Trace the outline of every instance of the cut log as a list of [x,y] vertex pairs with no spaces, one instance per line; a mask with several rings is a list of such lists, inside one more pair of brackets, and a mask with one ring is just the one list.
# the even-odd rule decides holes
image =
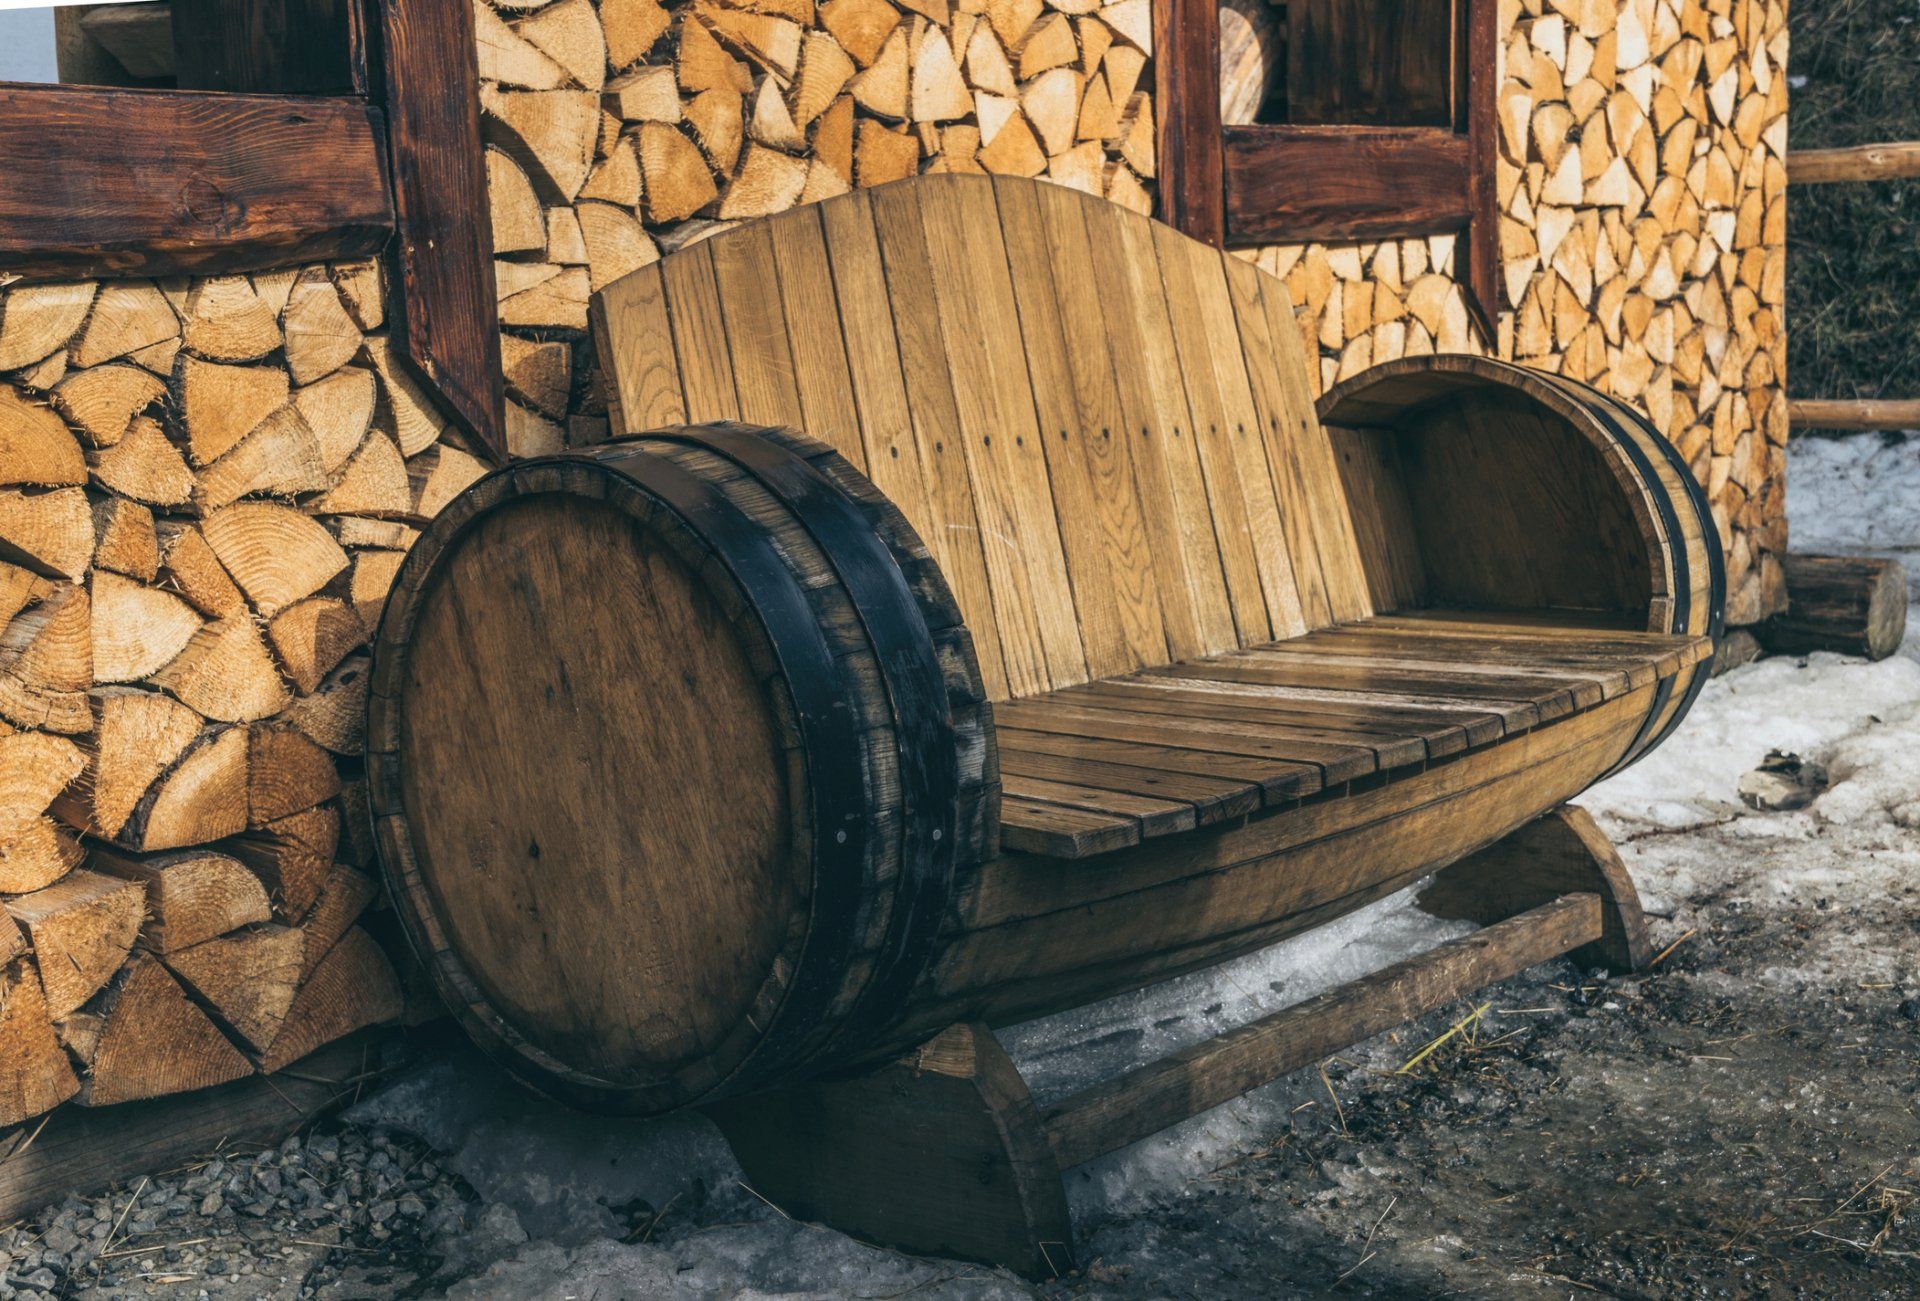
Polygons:
[[293,603],[274,617],[267,627],[267,639],[286,676],[300,693],[311,693],[343,658],[366,641],[369,634],[350,603],[337,597],[320,595]]
[[536,342],[504,334],[501,339],[503,372],[508,392],[551,418],[560,419],[567,414],[572,392],[571,351],[565,344],[555,341]]
[[213,511],[201,525],[208,546],[262,618],[271,619],[284,608],[316,592],[347,567],[349,557],[322,525],[297,509],[266,503],[244,502]]
[[42,602],[60,590],[55,581],[33,573],[25,568],[0,562],[0,629],[5,628],[17,614]]
[[806,184],[808,169],[807,161],[753,142],[748,146],[738,172],[729,185],[717,213],[723,220],[737,220],[770,215],[794,206]]
[[217,559],[197,526],[178,521],[162,521],[157,526],[161,547],[161,584],[170,590],[176,591],[197,609],[214,619],[246,613],[245,598]]
[[289,497],[327,487],[325,461],[317,438],[294,403],[288,403],[270,415],[250,434],[200,474],[192,498],[202,512],[216,511],[244,497],[259,494]]
[[343,305],[359,330],[364,331],[380,328],[385,322],[385,287],[380,263],[372,259],[347,263],[330,263],[327,272],[340,296]]
[[308,385],[337,371],[354,357],[362,344],[362,331],[347,310],[326,269],[315,267],[303,272],[293,289],[283,317],[285,333],[285,358],[295,384]]
[[95,567],[150,583],[158,578],[160,560],[158,536],[152,512],[146,507],[119,497],[105,497],[91,502],[96,544],[93,562]]
[[34,964],[29,959],[17,958],[0,970],[0,1125],[18,1125],[70,1099],[79,1091],[80,1085],[54,1031]]
[[855,103],[850,95],[843,95],[819,117],[814,126],[812,147],[815,160],[830,168],[847,184],[852,184],[855,119]]
[[475,0],[474,9],[478,74],[483,81],[529,90],[549,90],[563,88],[567,83],[567,73],[552,58],[512,29],[488,4]]
[[96,367],[69,375],[54,392],[54,408],[95,447],[110,447],[124,436],[133,417],[143,413],[168,392],[165,380],[139,367]]
[[47,576],[79,580],[86,571],[95,545],[92,520],[85,492],[77,487],[47,491],[28,489],[0,489],[0,558]]
[[115,838],[122,846],[144,852],[182,848],[211,842],[239,832],[246,827],[247,795],[247,741],[245,728],[206,728],[186,747],[178,759],[149,787]]
[[[80,865],[86,854],[79,842],[50,818],[42,817],[33,821],[25,832],[0,845],[0,892],[23,893],[42,889],[56,882]],[[0,927],[0,944],[8,942],[8,937]]]
[[328,753],[296,728],[274,724],[256,725],[251,731],[248,770],[248,822],[250,827],[259,829],[316,806],[339,794],[338,773]]
[[323,804],[236,837],[225,847],[257,876],[268,892],[275,919],[292,925],[302,921],[324,890],[341,834],[340,811]]
[[1783,559],[1788,609],[1768,619],[1760,628],[1760,638],[1771,652],[1796,655],[1825,650],[1880,661],[1898,650],[1905,635],[1908,600],[1907,576],[1899,561],[1866,557],[1835,557],[1790,554]]
[[590,291],[595,292],[631,272],[658,260],[660,253],[642,225],[626,210],[606,203],[582,202],[575,210],[586,251]]
[[674,126],[661,123],[642,123],[639,137],[639,154],[643,176],[648,220],[657,223],[676,221],[692,215],[717,198],[718,193],[705,160],[698,147]]
[[335,944],[297,993],[280,1032],[259,1061],[260,1070],[270,1072],[286,1067],[318,1048],[358,1029],[394,1020],[401,1015],[402,1003],[398,982],[389,959],[367,932],[355,926]]
[[[794,81],[790,101],[791,117],[796,126],[803,130],[833,103],[857,71],[857,65],[829,31],[817,30],[808,33],[803,46],[798,76]],[[966,99],[963,84],[959,94]]]
[[144,885],[148,918],[140,932],[139,943],[154,952],[166,954],[195,946],[241,928],[270,920],[270,907],[265,887],[242,863],[225,854],[201,849],[141,856],[106,847],[94,847],[89,856],[90,869]]
[[522,458],[555,454],[565,449],[565,432],[558,422],[552,421],[509,398],[506,404],[506,444],[510,457]]
[[572,83],[590,91],[599,91],[606,80],[608,52],[600,19],[591,0],[559,0],[519,23],[516,29],[519,35],[538,48],[563,69]]
[[726,8],[709,0],[696,0],[692,11],[727,48],[791,83],[796,75],[803,30],[796,22],[768,14]]
[[143,680],[162,668],[184,649],[204,622],[191,606],[175,595],[105,570],[98,570],[92,578],[92,653],[96,683],[129,683]]
[[270,716],[284,708],[292,699],[252,621],[243,617],[231,617],[206,624],[175,659],[149,680],[204,716],[220,722],[250,722]]
[[282,345],[282,335],[272,309],[244,276],[222,276],[196,281],[187,296],[182,341],[186,350],[207,360],[232,362],[253,361],[264,357]]
[[87,454],[95,482],[119,495],[154,507],[180,507],[190,502],[196,481],[183,456],[166,437],[158,421],[143,415],[132,421],[124,437],[116,445]]
[[408,461],[407,468],[413,496],[412,514],[423,519],[432,519],[457,495],[486,473],[487,467],[476,458],[447,444],[430,449]]
[[144,885],[82,868],[39,891],[5,900],[4,907],[26,932],[37,958],[48,1012],[55,1020],[78,1008],[101,989],[127,959],[144,918]]
[[874,120],[865,120],[858,123],[855,153],[855,183],[863,188],[886,184],[912,176],[917,169],[920,147],[915,137],[903,131],[895,131]]
[[83,771],[86,757],[80,747],[65,738],[37,732],[18,732],[0,737],[0,842],[11,841],[27,833],[54,801]]
[[606,154],[595,166],[581,192],[581,200],[598,200],[631,209],[639,207],[643,196],[642,181],[637,152],[631,138],[621,137],[613,142]]
[[495,252],[501,254],[538,250],[544,246],[545,230],[541,207],[530,180],[523,169],[509,154],[495,146],[486,148],[489,205]]
[[87,481],[87,464],[79,443],[57,411],[29,400],[14,386],[0,383],[0,485],[23,485],[39,487],[79,486]]
[[0,717],[20,727],[71,735],[86,732],[93,722],[85,693],[92,682],[91,605],[84,587],[64,586],[14,617],[0,633]]
[[403,516],[409,507],[407,488],[407,465],[386,433],[365,440],[342,469],[338,480],[306,508],[320,514],[366,514],[370,516]]
[[901,20],[898,10],[886,0],[827,0],[818,8],[818,21],[861,68],[871,64]]
[[676,77],[682,90],[690,95],[721,87],[744,95],[752,86],[752,76],[744,64],[725,51],[705,24],[688,14],[680,21],[678,47],[675,61]]
[[1071,67],[1056,67],[1024,85],[1020,97],[1023,110],[1049,156],[1064,152],[1073,145],[1081,95],[1080,74]]
[[982,132],[987,142],[978,153],[978,161],[987,171],[998,174],[1030,177],[1039,175],[1046,168],[1047,158],[1025,117],[1016,111],[1005,118],[999,129],[989,138]]
[[300,927],[306,938],[300,980],[306,981],[326,956],[376,897],[378,890],[372,878],[348,867],[336,864],[329,873],[326,884],[318,900]]
[[262,924],[174,952],[164,960],[174,975],[211,1010],[219,1022],[253,1051],[263,1051],[279,1033],[294,1000],[301,978],[306,937],[301,929]]
[[677,123],[682,118],[682,108],[673,68],[661,65],[637,67],[607,83],[603,92],[603,105],[624,122],[635,123],[647,121]]
[[102,1106],[209,1087],[251,1074],[252,1066],[190,998],[156,956],[138,952],[84,1015],[95,1019],[95,1026],[68,1044],[79,1051],[88,1069],[78,1099],[83,1105]]
[[399,553],[390,551],[365,551],[355,556],[348,588],[348,597],[362,621],[370,629],[377,629],[391,586],[405,558]]
[[322,465],[328,475],[336,475],[364,442],[372,425],[378,397],[378,382],[372,371],[356,366],[348,366],[294,393],[293,400],[319,445]]
[[[500,323],[506,326],[563,330],[585,331],[590,293],[588,272],[584,266],[548,269],[552,272],[527,288],[502,299],[499,305]],[[497,272],[511,264],[495,263]]]
[[96,688],[91,697],[93,724],[90,734],[79,741],[86,758],[85,770],[54,806],[63,819],[81,831],[107,840],[118,836],[150,788],[201,734],[205,722],[192,710],[160,692],[120,687]]
[[207,466],[220,458],[267,417],[285,405],[289,395],[288,373],[279,366],[233,366],[205,361],[191,356],[181,357],[175,378],[186,435],[188,453],[194,466]]
[[358,755],[364,747],[364,719],[369,663],[364,656],[354,656],[344,660],[314,689],[294,702],[285,715],[287,720],[322,747],[339,755]]
[[[85,326],[71,348],[72,364],[84,370],[180,335],[180,321],[164,295],[150,283],[141,281],[111,281],[101,287]],[[13,299],[21,291],[14,291],[9,299],[7,315],[10,322],[14,313]]]
[[849,82],[847,88],[857,103],[868,111],[897,121],[906,118],[909,101],[910,71],[907,31],[901,26],[890,35],[873,61]]
[[445,430],[447,424],[429,397],[405,370],[404,365],[389,336],[368,336],[365,341],[367,357],[380,381],[380,401],[376,409],[376,423],[393,437],[405,457],[413,457],[433,444]]
[[65,347],[87,320],[98,288],[91,281],[15,287],[8,290],[0,317],[0,371],[13,371],[36,364]]
[[762,75],[751,97],[747,133],[751,139],[775,149],[791,152],[803,151],[806,146],[806,137],[794,120],[781,82],[770,75]]
[[1223,0],[1219,7],[1221,121],[1226,125],[1253,124],[1275,85],[1285,53],[1284,11],[1265,0]]
[[388,520],[379,520],[360,517],[322,517],[321,522],[344,547],[355,550],[368,548],[407,551],[418,541],[419,531],[411,526]]
[[579,90],[513,91],[481,86],[483,121],[489,139],[512,155],[528,175],[546,203],[571,203],[585,182],[594,161],[599,131],[599,99],[595,93]]
[[599,15],[606,44],[606,58],[608,65],[617,70],[624,70],[647,55],[659,41],[671,22],[671,14],[656,0],[600,0]]

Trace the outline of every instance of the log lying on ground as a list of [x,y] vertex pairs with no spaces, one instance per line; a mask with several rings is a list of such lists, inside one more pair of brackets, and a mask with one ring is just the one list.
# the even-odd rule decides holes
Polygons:
[[1783,613],[1772,617],[1758,629],[1763,644],[1774,653],[1801,654],[1822,650],[1880,660],[1894,654],[1905,636],[1909,584],[1904,567],[1896,560],[1867,557],[1833,557],[1789,554],[1784,564],[1789,608]]

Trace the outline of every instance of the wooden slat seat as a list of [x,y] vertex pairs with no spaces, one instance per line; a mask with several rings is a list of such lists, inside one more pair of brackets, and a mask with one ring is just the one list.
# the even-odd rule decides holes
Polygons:
[[1303,800],[1335,797],[1355,781],[1376,777],[1390,781],[1457,754],[1508,739],[1682,672],[1711,655],[1711,639],[1619,630],[1574,629],[1499,613],[1450,612],[1374,618],[1267,645],[1153,668],[1005,703],[995,709],[1003,783],[1002,838],[1007,848],[1062,858],[1083,858]]

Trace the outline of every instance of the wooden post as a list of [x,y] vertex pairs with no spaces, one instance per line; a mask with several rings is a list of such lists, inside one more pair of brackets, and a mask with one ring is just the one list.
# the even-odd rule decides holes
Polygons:
[[1879,558],[1790,555],[1785,558],[1784,571],[1788,599],[1786,611],[1769,619],[1760,629],[1761,642],[1770,650],[1791,655],[1826,650],[1880,661],[1897,651],[1905,635],[1908,595],[1907,574],[1899,561]]
[[1565,804],[1504,839],[1442,870],[1419,899],[1419,907],[1437,917],[1475,921],[1486,925],[1572,892],[1596,893],[1604,903],[1604,933],[1600,939],[1574,949],[1570,956],[1584,965],[1620,973],[1640,969],[1652,955],[1636,888],[1616,850],[1583,808]]
[[1060,1176],[1024,1081],[985,1025],[955,1025],[903,1059],[854,1079],[811,1083],[715,1105],[707,1110],[725,1134],[755,1190],[795,1217],[823,1222],[859,1237],[918,1253],[985,1261],[1045,1279],[1071,1269],[1070,1228]]

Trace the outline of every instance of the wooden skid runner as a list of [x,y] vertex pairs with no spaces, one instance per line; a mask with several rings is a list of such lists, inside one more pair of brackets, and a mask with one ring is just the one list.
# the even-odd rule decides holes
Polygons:
[[[1071,1231],[1060,1176],[1068,1168],[1110,1153],[1392,1027],[1563,953],[1622,969],[1644,965],[1647,945],[1637,896],[1617,857],[1583,811],[1568,805],[1440,873],[1421,904],[1439,915],[1482,919],[1484,929],[1092,1087],[1041,1110],[989,1028],[977,1022],[954,1026],[906,1057],[858,1077],[813,1082],[710,1107],[756,1190],[789,1213],[909,1251],[987,1261],[1038,1277],[1056,1276],[1071,1266]],[[1489,909],[1518,902],[1525,910],[1488,917]]]

